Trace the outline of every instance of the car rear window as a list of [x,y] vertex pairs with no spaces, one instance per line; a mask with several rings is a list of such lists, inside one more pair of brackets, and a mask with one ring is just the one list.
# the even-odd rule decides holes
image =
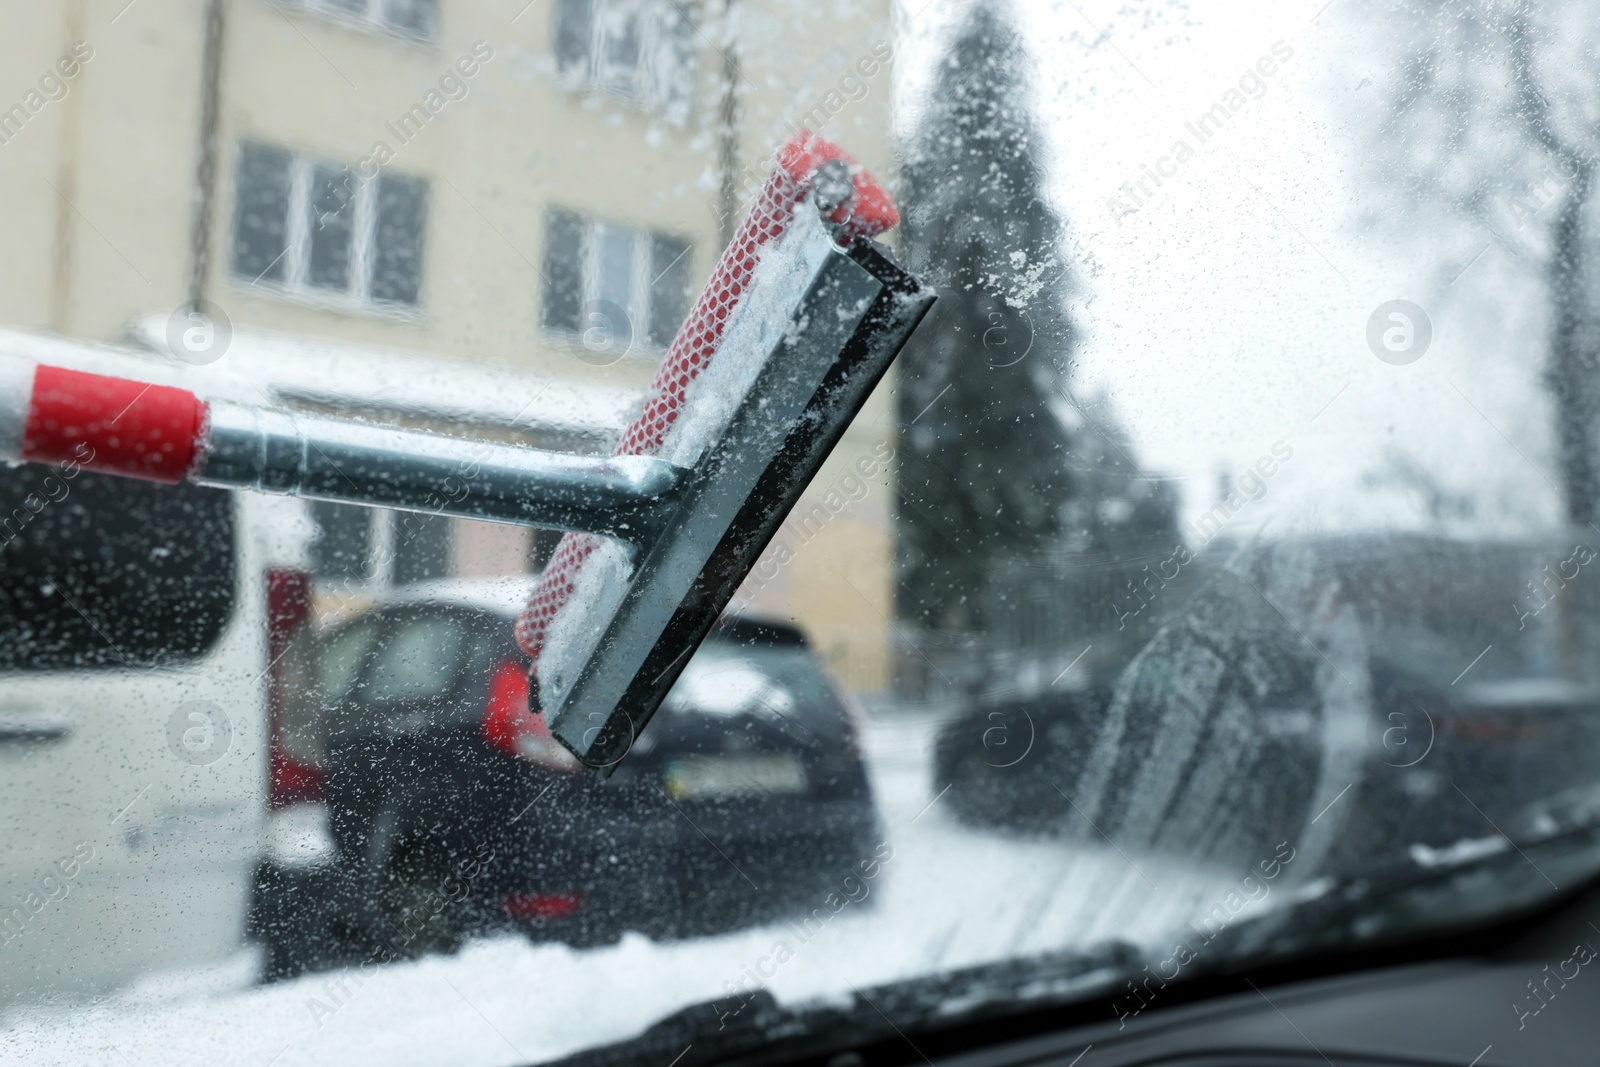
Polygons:
[[818,659],[804,647],[745,644],[711,639],[702,644],[663,705],[670,711],[707,715],[773,714],[782,715],[798,714],[810,720],[843,723],[845,714]]
[[380,641],[365,679],[354,695],[360,702],[370,704],[424,700],[443,696],[451,691],[459,675],[466,643],[462,620],[447,616],[427,616],[396,620]]
[[166,486],[95,475],[70,466],[59,470],[31,465],[0,470],[0,670],[44,670],[77,667],[124,667],[169,664],[201,656],[217,641],[232,612],[235,581],[234,509],[229,493],[187,484]]
[[322,647],[318,660],[316,686],[325,704],[335,704],[347,698],[373,642],[377,629],[377,619],[362,620],[336,632]]

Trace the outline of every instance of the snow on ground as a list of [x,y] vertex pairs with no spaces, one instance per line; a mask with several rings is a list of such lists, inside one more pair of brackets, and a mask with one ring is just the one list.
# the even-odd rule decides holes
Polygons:
[[[473,942],[458,953],[377,969],[364,979],[358,971],[314,975],[268,986],[228,986],[224,967],[203,993],[197,981],[153,981],[93,1004],[55,1005],[14,1014],[0,1032],[0,1063],[242,1064],[251,1067],[468,1064],[509,1065],[543,1060],[634,1035],[664,1015],[748,983],[756,968],[768,972],[767,987],[783,1003],[833,996],[875,984],[1050,949],[1087,945],[1113,937],[1154,943],[1215,903],[1236,883],[1228,872],[1199,870],[1157,857],[1015,838],[960,826],[938,800],[945,784],[931,781],[930,753],[936,720],[898,717],[873,724],[865,740],[892,854],[866,897],[806,934],[786,922],[682,943],[657,943],[635,934],[614,945],[582,951],[507,936]],[[773,951],[780,941],[794,954],[779,965]]]

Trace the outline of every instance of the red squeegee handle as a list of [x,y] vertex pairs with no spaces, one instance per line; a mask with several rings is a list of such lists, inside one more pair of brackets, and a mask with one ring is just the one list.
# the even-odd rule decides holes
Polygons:
[[19,456],[22,460],[44,463],[74,462],[88,470],[172,484],[180,482],[194,466],[206,420],[207,405],[192,393],[182,389],[42,365],[36,367]]

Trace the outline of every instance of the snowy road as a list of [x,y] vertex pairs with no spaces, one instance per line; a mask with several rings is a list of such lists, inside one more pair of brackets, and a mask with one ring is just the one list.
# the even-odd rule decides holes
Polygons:
[[0,1062],[33,1064],[113,1062],[133,1065],[228,1062],[254,1067],[465,1064],[506,1065],[546,1060],[587,1046],[628,1038],[677,1008],[725,994],[727,984],[748,987],[755,969],[767,972],[766,986],[782,1003],[816,998],[907,977],[1051,949],[1090,944],[1113,937],[1153,943],[1218,902],[1243,872],[1201,871],[1160,858],[1011,838],[960,826],[938,800],[944,784],[929,779],[932,722],[897,720],[875,724],[865,739],[892,854],[870,886],[870,896],[805,933],[787,922],[682,943],[658,943],[630,934],[618,944],[582,951],[505,936],[471,943],[457,954],[380,968],[364,979],[355,971],[321,974],[264,987],[247,985],[248,961],[240,962],[230,988],[224,973],[158,981],[95,1003],[37,1008],[11,1016],[0,1033]]

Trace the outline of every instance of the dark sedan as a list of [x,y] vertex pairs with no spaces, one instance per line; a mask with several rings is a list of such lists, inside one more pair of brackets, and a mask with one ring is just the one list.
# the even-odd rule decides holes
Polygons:
[[262,870],[252,922],[277,975],[369,958],[386,959],[450,947],[469,934],[507,927],[580,945],[611,940],[630,929],[658,938],[694,936],[772,919],[817,898],[873,852],[879,824],[850,706],[798,629],[783,623],[725,616],[698,650],[661,709],[610,779],[587,774],[528,709],[526,663],[511,639],[515,601],[470,603],[461,597],[414,596],[379,607],[316,638],[311,671],[315,714],[301,716],[296,737],[281,738],[274,761],[279,780],[295,782],[294,800],[324,804],[334,847],[326,862],[294,866],[269,863]]

